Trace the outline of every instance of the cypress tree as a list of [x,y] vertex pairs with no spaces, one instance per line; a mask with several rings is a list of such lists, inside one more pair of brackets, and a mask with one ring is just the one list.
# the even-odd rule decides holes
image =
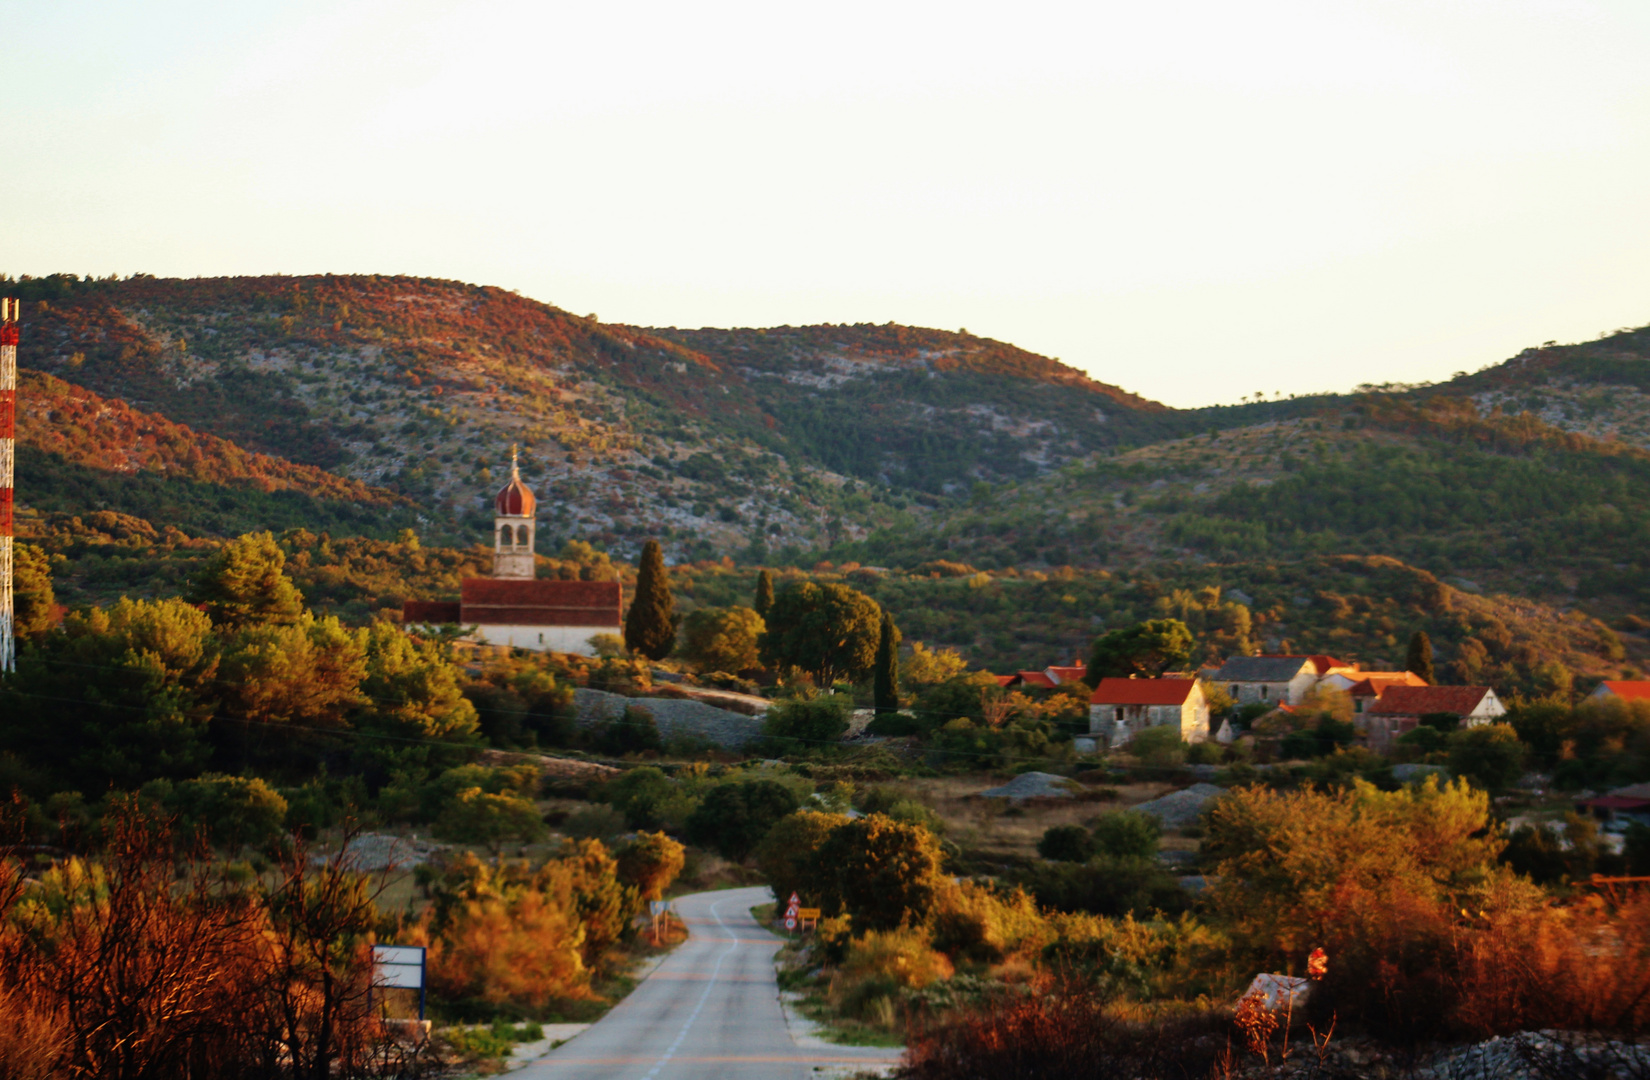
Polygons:
[[766,619],[774,601],[774,588],[772,571],[764,568],[759,573],[757,581],[754,608],[759,615]]
[[878,714],[896,712],[899,707],[898,663],[898,647],[900,635],[886,609],[882,613],[879,643],[873,669],[873,707]]
[[1406,663],[1406,670],[1421,677],[1430,685],[1435,683],[1432,645],[1428,636],[1423,630],[1415,630],[1409,642]]
[[644,547],[639,562],[635,591],[624,625],[625,644],[634,653],[656,660],[662,659],[671,652],[675,639],[673,603],[660,544],[655,540],[649,540]]

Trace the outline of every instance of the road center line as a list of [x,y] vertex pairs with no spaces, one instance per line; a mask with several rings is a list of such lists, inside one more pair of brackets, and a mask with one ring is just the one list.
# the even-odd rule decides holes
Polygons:
[[[674,1041],[646,1075],[648,1080],[654,1080],[662,1069],[671,1059],[684,1040],[703,1008],[714,987],[724,961],[733,952],[737,950],[741,942],[737,937],[732,937],[728,948],[719,955],[696,1007],[688,1018]],[[719,907],[723,900],[712,902],[710,912],[723,932],[731,935],[732,931],[724,923],[719,913]]]

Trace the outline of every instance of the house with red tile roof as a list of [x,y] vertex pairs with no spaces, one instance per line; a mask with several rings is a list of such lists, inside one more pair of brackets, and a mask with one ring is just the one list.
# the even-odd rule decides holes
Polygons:
[[1394,686],[1429,686],[1425,680],[1411,672],[1361,671],[1335,671],[1325,676],[1317,683],[1320,688],[1348,693],[1352,700],[1355,715],[1368,711],[1387,688]]
[[1627,701],[1650,700],[1650,681],[1642,680],[1605,680],[1589,695],[1589,699],[1604,700],[1613,698]]
[[1045,669],[1041,674],[1049,681],[1050,685],[1057,686],[1067,682],[1084,680],[1087,670],[1085,664],[1075,664],[1067,666],[1052,666]]
[[1202,742],[1209,737],[1209,706],[1201,685],[1195,678],[1102,678],[1091,696],[1089,709],[1090,733],[1113,747],[1125,745],[1137,734],[1148,727],[1174,726],[1186,742]]
[[1492,688],[1472,686],[1418,686],[1394,685],[1386,688],[1364,715],[1364,728],[1371,749],[1387,754],[1400,736],[1417,727],[1422,716],[1448,714],[1457,717],[1464,728],[1490,724],[1505,714],[1507,710]]

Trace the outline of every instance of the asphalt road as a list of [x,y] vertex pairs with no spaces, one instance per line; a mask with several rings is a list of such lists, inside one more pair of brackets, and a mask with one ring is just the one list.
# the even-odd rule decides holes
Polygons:
[[782,941],[751,919],[749,908],[773,899],[766,887],[689,894],[674,901],[675,910],[691,933],[644,982],[598,1023],[547,1055],[511,1075],[534,1080],[797,1080],[818,1076],[820,1068],[839,1074],[845,1066],[871,1066],[896,1060],[898,1051],[878,1048],[799,1046],[788,1030],[779,1001],[773,959]]

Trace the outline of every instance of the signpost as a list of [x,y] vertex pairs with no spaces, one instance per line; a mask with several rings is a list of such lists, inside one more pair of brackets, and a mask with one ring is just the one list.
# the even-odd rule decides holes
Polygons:
[[669,912],[669,902],[662,900],[650,901],[649,906],[652,923],[652,930],[655,947],[659,944],[659,919]]
[[794,891],[790,897],[786,911],[784,924],[787,931],[795,931],[798,925],[800,908],[800,896]]
[[817,930],[817,924],[821,914],[821,908],[798,908],[798,920],[802,930],[806,931],[810,928],[808,924],[813,924],[813,928]]
[[372,949],[374,969],[372,983],[373,987],[417,989],[419,993],[419,1021],[424,1021],[426,997],[426,951],[424,947],[392,945],[374,945]]

